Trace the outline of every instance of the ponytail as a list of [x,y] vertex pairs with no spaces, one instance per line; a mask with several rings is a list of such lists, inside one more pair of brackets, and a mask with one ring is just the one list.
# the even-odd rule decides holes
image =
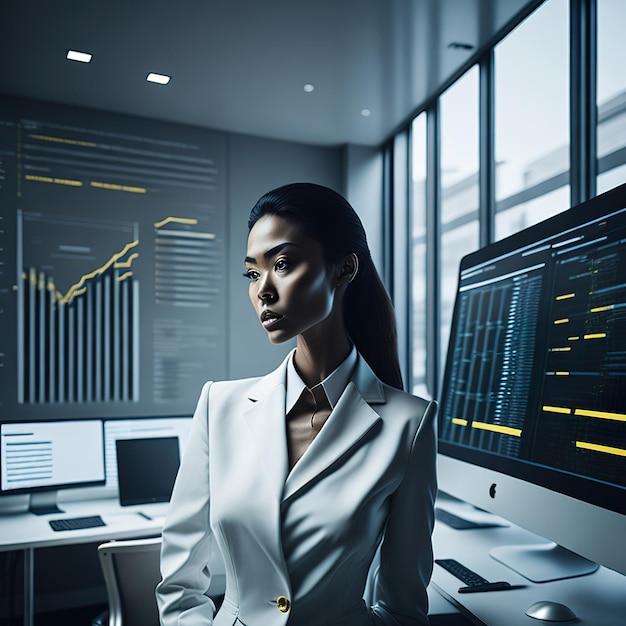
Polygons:
[[347,331],[356,348],[382,382],[399,389],[404,388],[398,359],[396,321],[393,306],[373,263],[362,222],[350,204],[340,194],[326,187],[309,183],[295,183],[272,190],[261,197],[251,211],[248,223],[249,231],[263,215],[276,215],[299,225],[305,234],[322,244],[327,262],[330,266],[337,263],[347,255],[353,253],[357,255],[359,262],[358,272],[347,288],[344,299],[344,320]]

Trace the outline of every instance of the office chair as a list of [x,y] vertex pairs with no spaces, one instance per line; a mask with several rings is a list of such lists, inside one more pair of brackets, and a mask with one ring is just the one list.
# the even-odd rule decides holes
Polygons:
[[98,555],[104,577],[108,597],[109,609],[108,626],[158,626],[159,621],[155,595],[155,588],[160,579],[159,565],[160,559],[161,537],[145,539],[114,541],[98,545]]
[[[98,545],[98,553],[107,591],[109,607],[108,623],[105,616],[98,616],[92,626],[158,626],[159,622],[155,594],[155,589],[160,579],[160,560],[161,536],[153,538],[113,541]],[[208,593],[218,609],[221,604],[225,590],[225,573],[223,559],[217,550],[213,550],[210,559],[212,578]]]

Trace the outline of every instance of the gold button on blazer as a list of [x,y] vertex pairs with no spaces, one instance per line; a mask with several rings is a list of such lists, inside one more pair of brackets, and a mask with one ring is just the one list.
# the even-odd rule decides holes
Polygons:
[[[360,355],[350,382],[315,440],[289,473],[285,421],[285,381],[288,356],[279,368],[262,378],[207,383],[202,390],[163,529],[162,580],[156,591],[163,626],[326,626],[427,625],[427,588],[432,570],[431,538],[436,481],[435,404],[382,384]],[[210,582],[209,557],[212,549],[222,552],[226,577],[225,599],[217,614],[206,592]],[[373,580],[371,564],[379,547],[379,561],[370,603],[363,600],[367,580]]]

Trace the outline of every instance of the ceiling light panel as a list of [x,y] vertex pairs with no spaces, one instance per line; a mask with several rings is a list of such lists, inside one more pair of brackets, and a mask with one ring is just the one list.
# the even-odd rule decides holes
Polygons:
[[89,53],[73,50],[68,50],[66,57],[67,59],[84,63],[89,63],[93,56]]
[[164,85],[168,84],[171,78],[170,76],[160,74],[156,73],[149,73],[146,79],[147,81],[159,84]]

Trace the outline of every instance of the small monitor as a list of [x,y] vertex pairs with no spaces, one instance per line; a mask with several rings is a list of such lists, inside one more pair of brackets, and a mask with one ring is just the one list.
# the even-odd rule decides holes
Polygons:
[[104,433],[102,420],[65,420],[61,421],[15,422],[0,423],[0,494],[31,493],[30,511],[39,514],[59,512],[56,502],[56,492],[60,489],[103,485],[105,481]]
[[179,441],[177,436],[166,437],[120,439],[116,440],[116,451],[120,505],[125,506],[155,503],[161,503],[169,501],[180,462]]

